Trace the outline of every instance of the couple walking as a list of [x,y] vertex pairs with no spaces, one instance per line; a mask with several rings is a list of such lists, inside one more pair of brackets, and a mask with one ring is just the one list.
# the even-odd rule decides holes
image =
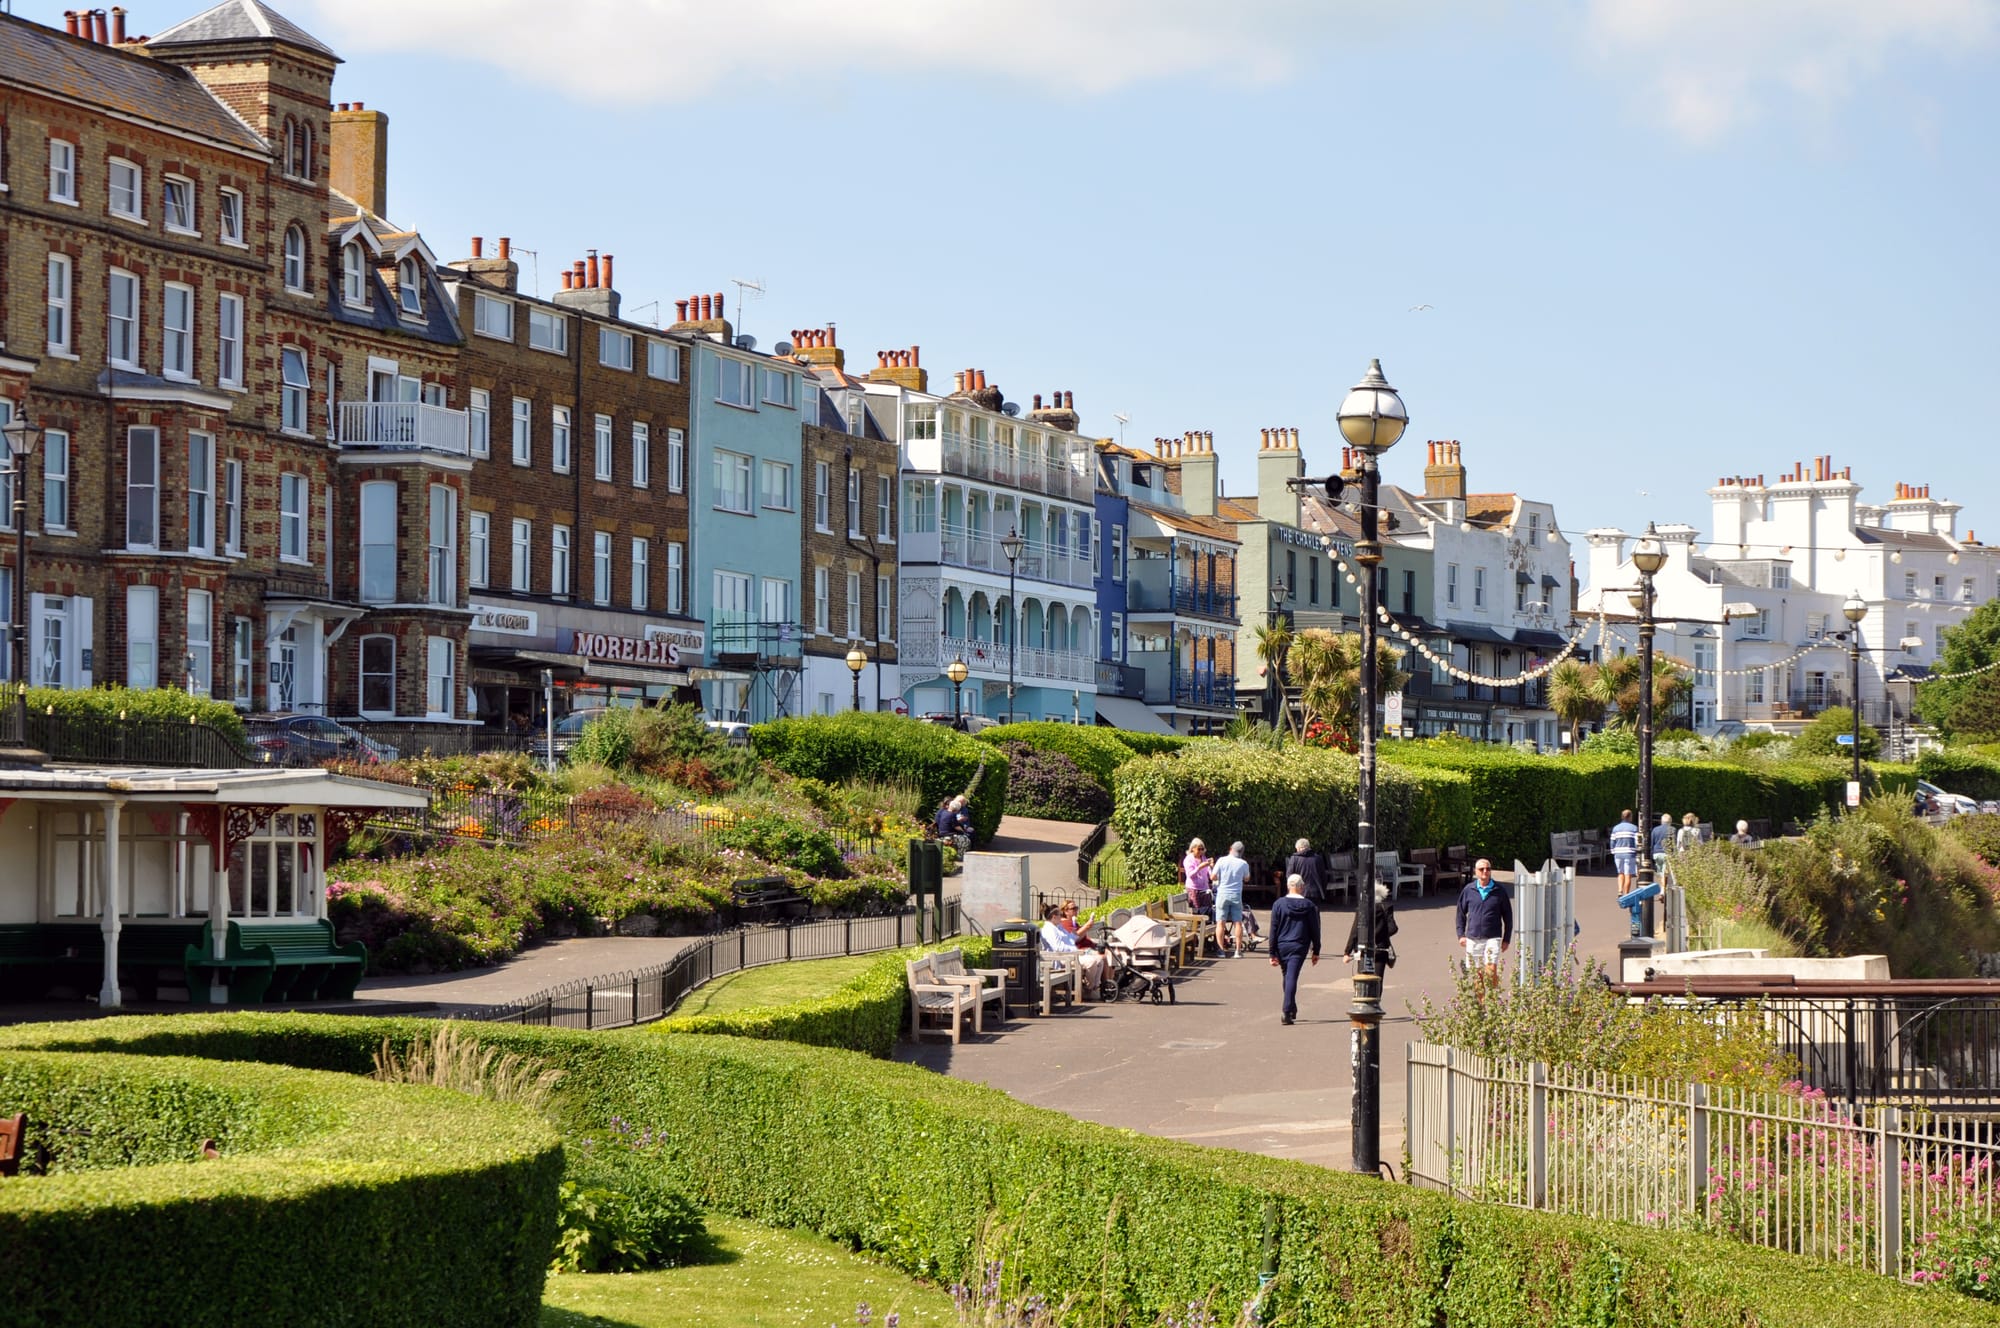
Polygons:
[[1225,856],[1219,861],[1208,856],[1203,841],[1198,837],[1191,840],[1181,865],[1184,888],[1190,912],[1207,915],[1212,906],[1216,920],[1217,949],[1227,957],[1240,958],[1254,933],[1254,924],[1247,928],[1243,891],[1251,874],[1241,841],[1234,842]]

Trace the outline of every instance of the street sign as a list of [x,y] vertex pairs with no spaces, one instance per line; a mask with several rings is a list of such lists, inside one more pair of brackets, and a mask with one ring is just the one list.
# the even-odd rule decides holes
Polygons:
[[1846,782],[1846,805],[1851,808],[1857,808],[1861,805],[1862,795],[1862,787],[1860,782],[1851,780]]
[[1835,740],[1838,745],[1846,746],[1850,746],[1854,744],[1855,739],[1853,733],[1842,733],[1837,735]]
[[1384,729],[1392,731],[1399,730],[1403,722],[1403,694],[1399,692],[1387,695],[1384,699]]

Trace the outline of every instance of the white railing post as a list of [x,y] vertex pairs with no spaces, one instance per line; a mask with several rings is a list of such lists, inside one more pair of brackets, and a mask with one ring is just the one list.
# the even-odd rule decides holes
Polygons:
[[1689,1086],[1687,1101],[1689,1120],[1686,1134],[1688,1153],[1687,1178],[1687,1211],[1696,1222],[1705,1218],[1705,1201],[1708,1182],[1709,1131],[1710,1123],[1707,1086],[1697,1083]]
[[1530,1131],[1529,1150],[1528,1205],[1539,1210],[1547,1206],[1547,1176],[1548,1102],[1547,1067],[1539,1062],[1531,1062],[1528,1067],[1529,1077],[1529,1095],[1527,1126]]
[[1443,1158],[1445,1166],[1444,1180],[1447,1193],[1456,1194],[1458,1189],[1457,1166],[1457,1074],[1455,1049],[1447,1046],[1444,1050],[1444,1069]]
[[1900,1274],[1902,1235],[1901,1113],[1895,1106],[1878,1109],[1876,1136],[1876,1170],[1879,1204],[1878,1271],[1885,1276],[1896,1277]]

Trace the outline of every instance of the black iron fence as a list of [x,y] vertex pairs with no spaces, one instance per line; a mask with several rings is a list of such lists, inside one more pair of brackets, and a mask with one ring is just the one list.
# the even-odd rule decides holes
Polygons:
[[264,764],[262,757],[225,732],[208,724],[151,716],[68,715],[30,709],[24,713],[10,701],[0,705],[0,746],[26,747],[41,752],[52,760],[82,763],[206,769],[232,769]]
[[465,1016],[480,1021],[587,1029],[608,1029],[655,1021],[671,1014],[687,995],[713,979],[743,970],[783,962],[885,952],[957,935],[962,925],[958,900],[945,900],[941,929],[934,914],[916,910],[896,914],[829,919],[774,927],[742,927],[701,939],[670,961],[638,970],[576,980],[540,993]]

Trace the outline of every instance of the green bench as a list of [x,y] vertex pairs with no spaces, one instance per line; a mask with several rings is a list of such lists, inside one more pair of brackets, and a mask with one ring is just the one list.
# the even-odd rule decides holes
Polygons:
[[208,1003],[210,985],[219,975],[228,985],[232,1003],[250,1003],[350,999],[366,969],[366,949],[359,942],[338,943],[331,922],[322,919],[279,922],[229,922],[222,955],[215,955],[207,927],[202,928],[201,944],[188,946],[184,958],[192,1004]]
[[[104,954],[102,929],[98,922],[22,924],[19,930],[28,934],[18,939],[0,940],[7,953],[28,955],[19,965],[48,978],[83,984],[94,992],[99,984]],[[157,1000],[165,975],[172,973],[184,979],[183,950],[203,934],[204,926],[198,923],[126,923],[119,930],[119,964],[121,982],[133,986],[144,1000]]]

